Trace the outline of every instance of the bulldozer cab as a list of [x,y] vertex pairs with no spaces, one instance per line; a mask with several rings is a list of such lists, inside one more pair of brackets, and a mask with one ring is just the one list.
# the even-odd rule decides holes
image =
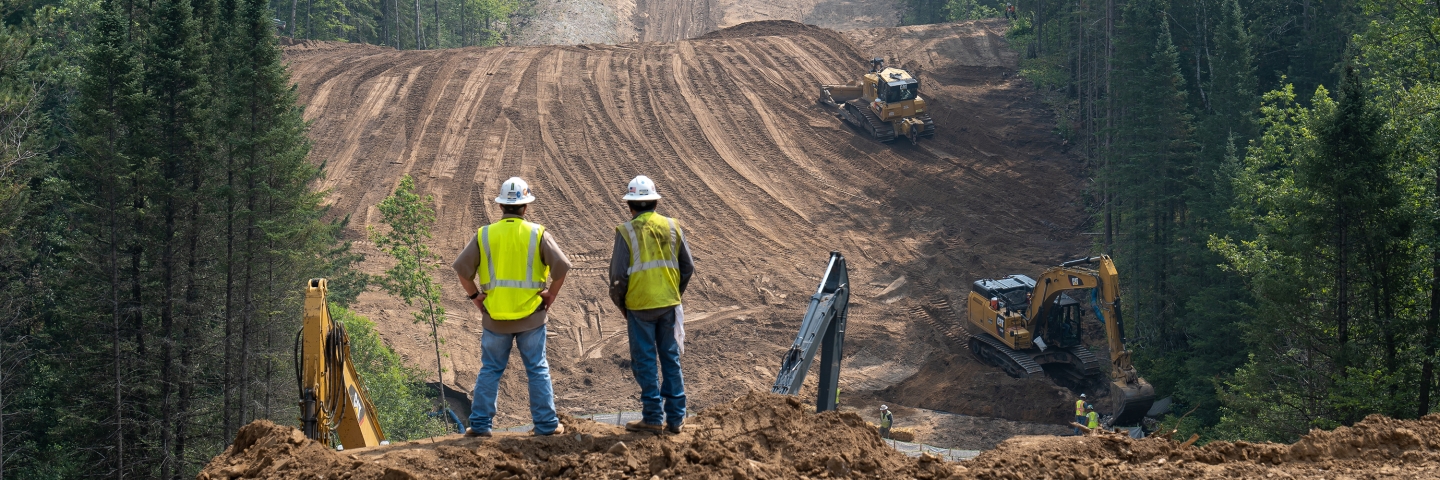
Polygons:
[[891,68],[887,68],[880,73],[881,81],[877,82],[876,98],[882,102],[891,103],[912,100],[918,97],[919,87],[919,81],[902,70]]

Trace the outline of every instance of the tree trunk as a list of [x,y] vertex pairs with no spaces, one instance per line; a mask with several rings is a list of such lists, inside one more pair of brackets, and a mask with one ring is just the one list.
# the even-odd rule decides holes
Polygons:
[[[1432,276],[1430,284],[1431,295],[1429,309],[1426,321],[1423,343],[1424,347],[1424,353],[1417,410],[1417,417],[1423,416],[1429,413],[1431,401],[1431,390],[1435,380],[1434,368],[1436,349],[1440,334],[1440,246],[1432,242]],[[1440,202],[1440,166],[1435,171],[1434,202]],[[1440,234],[1440,224],[1432,225],[1431,235]]]
[[420,0],[414,0],[415,27],[416,49],[424,49],[423,42],[423,37],[421,29],[421,21]]
[[298,6],[298,0],[292,0],[290,20],[288,31],[291,38],[295,38],[295,31],[296,13]]

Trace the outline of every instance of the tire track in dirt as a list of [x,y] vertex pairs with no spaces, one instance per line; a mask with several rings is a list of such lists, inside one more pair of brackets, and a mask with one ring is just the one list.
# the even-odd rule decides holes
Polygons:
[[[894,302],[869,301],[853,317],[849,351],[880,352],[902,372],[920,368],[926,356],[955,342],[944,327],[956,310],[942,305],[966,291],[972,276],[1032,271],[1032,265],[1081,252],[1088,244],[1077,232],[1086,215],[1077,207],[1084,182],[1048,131],[1052,121],[1024,83],[1004,83],[961,69],[926,74],[924,92],[947,123],[920,148],[872,141],[814,104],[815,83],[844,83],[865,71],[865,57],[842,35],[810,27],[772,22],[743,35],[678,42],[568,47],[515,47],[409,52],[359,45],[311,43],[287,49],[287,59],[312,126],[313,161],[325,163],[332,213],[353,217],[347,235],[358,240],[374,224],[373,209],[405,172],[417,175],[420,191],[441,201],[433,248],[448,260],[478,228],[500,216],[493,199],[502,180],[516,174],[529,180],[539,199],[529,217],[553,231],[576,266],[552,313],[552,369],[563,410],[632,409],[626,372],[623,318],[608,299],[605,277],[615,226],[626,217],[620,197],[628,179],[642,173],[656,179],[664,196],[661,211],[682,221],[698,268],[685,297],[687,314],[706,319],[688,330],[687,369],[692,405],[701,407],[774,380],[756,377],[759,366],[773,373],[790,342],[829,250],[846,253],[856,285],[907,275],[927,292]],[[451,316],[440,332],[448,340],[445,382],[464,392],[478,367],[479,316],[444,270],[436,270]],[[421,366],[432,356],[425,330],[411,323],[407,307],[383,295],[369,291],[355,305],[400,352]],[[502,379],[502,411],[518,420],[525,412],[523,371]],[[961,28],[937,31],[929,44],[963,43],[961,53],[994,44]],[[928,319],[940,335],[906,337],[890,326]],[[358,241],[357,250],[370,256],[361,269],[376,274],[388,266],[371,245]],[[846,381],[880,390],[897,380],[856,374]]]

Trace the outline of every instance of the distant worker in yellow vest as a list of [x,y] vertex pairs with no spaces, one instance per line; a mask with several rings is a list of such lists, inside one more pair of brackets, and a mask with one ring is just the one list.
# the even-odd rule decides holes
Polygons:
[[679,222],[654,212],[661,197],[653,181],[645,176],[637,176],[629,184],[623,199],[627,202],[631,219],[617,226],[609,273],[609,291],[612,301],[625,313],[627,320],[632,372],[641,389],[642,419],[627,423],[626,430],[659,433],[663,430],[677,435],[682,431],[686,409],[686,399],[680,361],[683,350],[683,308],[680,300],[694,271],[691,255]]
[[888,405],[880,405],[880,421],[879,432],[882,439],[890,439],[890,432],[893,425],[893,414],[888,409]]
[[[1075,423],[1079,425],[1086,425],[1086,396],[1083,392],[1075,404]],[[1082,433],[1078,427],[1074,429],[1075,435],[1079,435]]]
[[1093,405],[1087,404],[1085,408],[1089,411],[1086,415],[1087,422],[1086,424],[1087,428],[1091,429],[1092,431],[1099,428],[1098,413],[1094,409]]
[[[452,265],[467,296],[481,312],[483,331],[481,342],[482,367],[476,378],[467,437],[489,437],[495,413],[499,382],[510,359],[512,344],[518,347],[528,378],[529,403],[535,435],[563,434],[564,426],[559,423],[554,405],[552,382],[545,353],[547,312],[557,297],[571,264],[556,242],[553,233],[540,225],[523,220],[529,206],[535,199],[527,183],[518,177],[511,177],[502,184],[496,202],[501,205],[502,219],[480,228]],[[552,280],[547,286],[547,274]]]

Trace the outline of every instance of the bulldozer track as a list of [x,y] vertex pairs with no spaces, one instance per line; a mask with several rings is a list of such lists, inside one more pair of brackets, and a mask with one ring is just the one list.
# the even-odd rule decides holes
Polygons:
[[881,142],[889,142],[895,140],[896,133],[893,125],[887,122],[883,122],[872,112],[868,108],[866,103],[856,100],[852,100],[845,103],[845,108],[850,111],[852,115],[857,115],[862,119],[863,125],[858,125],[869,133],[877,140]]

